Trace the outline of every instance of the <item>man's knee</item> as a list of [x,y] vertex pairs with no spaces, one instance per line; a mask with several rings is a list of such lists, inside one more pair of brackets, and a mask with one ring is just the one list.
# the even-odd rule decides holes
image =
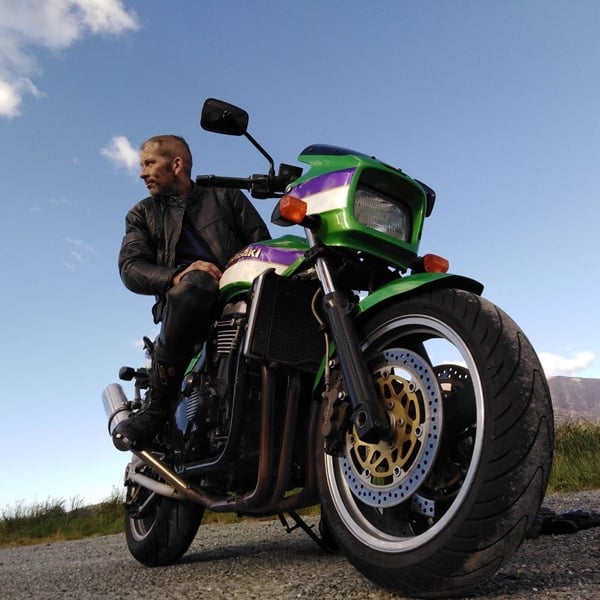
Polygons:
[[218,282],[210,275],[203,271],[191,271],[184,276],[179,283],[171,288],[167,293],[167,303],[171,310],[191,310],[200,309],[205,310],[211,307],[217,299],[218,289]]

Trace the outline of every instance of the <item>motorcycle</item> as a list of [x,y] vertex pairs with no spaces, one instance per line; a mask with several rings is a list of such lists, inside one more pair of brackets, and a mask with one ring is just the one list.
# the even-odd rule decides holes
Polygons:
[[[325,549],[339,549],[362,574],[391,592],[420,597],[446,597],[463,593],[489,579],[516,551],[534,520],[543,499],[551,467],[553,444],[553,416],[547,380],[532,345],[511,318],[481,295],[483,287],[478,281],[449,272],[447,259],[431,254],[417,254],[424,224],[435,206],[435,193],[428,185],[373,157],[336,146],[310,145],[297,157],[309,170],[282,163],[276,175],[273,159],[248,131],[248,112],[223,101],[207,99],[202,109],[201,126],[209,132],[245,137],[268,159],[268,173],[246,177],[197,176],[197,185],[243,188],[255,199],[277,198],[271,222],[284,226],[300,225],[306,236],[288,235],[248,246],[232,258],[220,281],[220,304],[207,337],[187,369],[169,419],[150,447],[139,450],[113,434],[116,425],[142,406],[149,379],[148,369],[121,368],[120,379],[135,383],[134,397],[129,401],[120,383],[109,384],[101,395],[116,448],[133,452],[125,473],[125,534],[130,553],[143,565],[171,565],[184,554],[196,536],[205,510],[255,517],[278,516],[289,532],[299,527]],[[319,506],[320,526],[309,525],[299,510]],[[154,344],[145,337],[148,352]]]

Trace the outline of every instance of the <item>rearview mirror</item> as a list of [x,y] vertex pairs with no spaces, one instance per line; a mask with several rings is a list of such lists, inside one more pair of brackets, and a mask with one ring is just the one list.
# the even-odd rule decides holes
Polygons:
[[201,127],[208,131],[222,134],[238,136],[246,135],[249,117],[247,111],[228,103],[220,100],[209,98],[204,103],[201,114]]

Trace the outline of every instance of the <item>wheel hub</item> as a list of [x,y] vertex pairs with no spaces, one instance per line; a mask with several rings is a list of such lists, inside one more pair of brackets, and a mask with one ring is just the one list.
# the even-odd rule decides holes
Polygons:
[[441,438],[442,406],[440,389],[431,367],[416,353],[405,349],[389,349],[382,353],[370,367],[380,400],[384,404],[394,432],[390,437],[377,443],[367,443],[359,438],[354,427],[346,434],[346,453],[340,460],[344,476],[352,492],[363,502],[371,506],[386,507],[397,505],[408,499],[422,483],[435,459]]

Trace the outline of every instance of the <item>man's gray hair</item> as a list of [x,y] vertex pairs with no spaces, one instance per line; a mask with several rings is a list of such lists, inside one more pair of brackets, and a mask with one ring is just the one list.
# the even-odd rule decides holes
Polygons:
[[187,142],[183,137],[171,134],[153,136],[140,145],[140,150],[143,150],[147,144],[153,143],[157,145],[159,154],[171,160],[179,156],[183,162],[184,172],[190,179],[192,172],[192,156],[191,151]]

